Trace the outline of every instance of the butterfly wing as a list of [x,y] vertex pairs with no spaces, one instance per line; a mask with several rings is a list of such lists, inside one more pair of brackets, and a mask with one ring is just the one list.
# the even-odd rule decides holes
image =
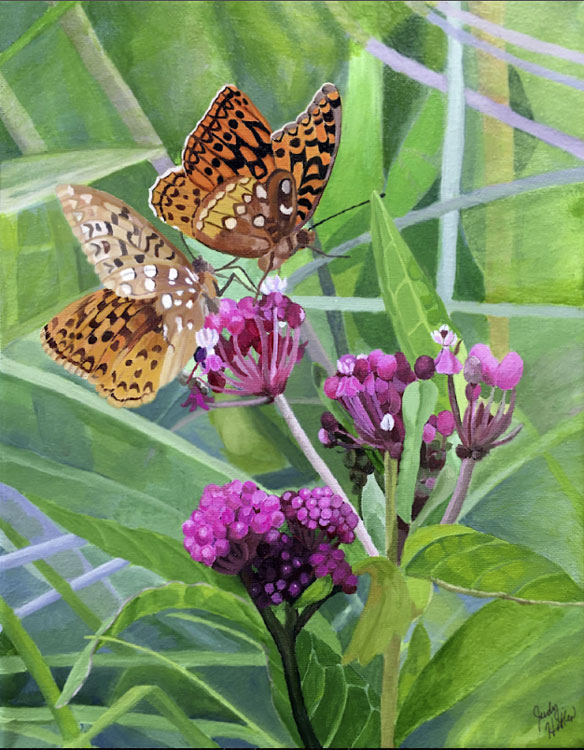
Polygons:
[[205,308],[199,305],[183,317],[177,331],[175,315],[172,336],[168,335],[168,329],[173,323],[150,301],[122,299],[110,290],[101,289],[86,296],[68,306],[45,326],[41,333],[42,346],[46,353],[68,371],[84,378],[95,384],[97,391],[115,406],[136,407],[153,400],[159,388],[172,380],[184,367],[196,349],[195,331],[203,325]]
[[297,117],[296,121],[287,124],[271,136],[276,167],[291,173],[295,180],[297,191],[297,202],[296,227],[302,226],[311,218],[316,209],[331,173],[340,141],[341,129],[341,101],[339,92],[333,84],[326,83],[316,94],[307,109]]
[[192,223],[196,212],[201,202],[208,192],[194,185],[181,167],[166,171],[150,189],[150,206],[156,216],[166,223],[187,235],[193,237]]
[[61,185],[56,189],[65,215],[86,256],[95,269],[104,286],[116,292],[119,296],[136,299],[144,299],[171,292],[176,288],[193,288],[197,280],[186,257],[157,231],[154,226],[118,199],[104,192],[84,186],[74,185]]
[[212,191],[228,179],[235,176],[247,176],[261,181],[266,179],[275,167],[270,137],[271,131],[269,124],[245,94],[233,85],[227,85],[220,90],[192,133],[187,138],[182,158],[185,172],[195,186],[208,193]]
[[290,173],[276,170],[264,184],[249,177],[236,177],[226,181],[222,186],[203,201],[193,220],[192,229],[195,238],[215,250],[246,258],[259,258],[269,253],[281,239],[292,231],[295,217],[296,197],[294,182]]

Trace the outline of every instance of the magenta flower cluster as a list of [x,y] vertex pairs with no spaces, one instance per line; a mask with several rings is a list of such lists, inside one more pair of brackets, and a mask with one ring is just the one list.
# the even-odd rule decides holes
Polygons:
[[353,542],[355,538],[354,530],[358,523],[359,518],[348,503],[344,502],[340,496],[333,493],[329,487],[317,487],[312,489],[304,488],[297,492],[287,491],[282,496],[283,510],[288,521],[296,521],[307,529],[314,530],[323,530],[329,539],[338,538],[340,543],[349,544]]
[[[344,355],[338,360],[336,374],[325,381],[324,392],[328,397],[337,401],[342,405],[352,418],[359,437],[352,440],[355,444],[364,445],[384,451],[388,451],[392,457],[397,458],[401,455],[405,433],[402,412],[402,395],[408,385],[418,378],[403,353],[399,352],[394,355],[385,354],[380,350],[374,350],[368,355]],[[323,426],[318,438],[325,444],[330,444],[330,432],[335,432]]]
[[212,390],[217,393],[229,393],[241,396],[262,396],[272,399],[283,392],[294,366],[303,356],[304,347],[300,343],[300,327],[305,318],[304,309],[279,291],[270,291],[257,301],[250,297],[245,297],[238,302],[225,298],[221,300],[219,312],[208,315],[205,321],[205,327],[197,335],[198,346],[205,350],[203,371]]
[[269,495],[251,481],[243,482],[236,480],[221,487],[212,484],[206,486],[197,509],[193,511],[190,518],[183,524],[184,546],[194,560],[213,567],[224,568],[226,573],[244,563],[255,553],[256,546],[270,529],[276,529],[284,523],[285,517],[282,511],[280,498],[274,495]]
[[183,525],[184,546],[193,559],[226,574],[239,574],[259,607],[295,600],[317,577],[331,575],[334,584],[347,593],[354,593],[358,582],[338,545],[352,543],[355,538],[354,530],[359,520],[350,505],[328,487],[287,491],[280,497],[267,494],[251,481],[243,482],[237,480],[220,487],[211,484],[206,487],[198,507]]

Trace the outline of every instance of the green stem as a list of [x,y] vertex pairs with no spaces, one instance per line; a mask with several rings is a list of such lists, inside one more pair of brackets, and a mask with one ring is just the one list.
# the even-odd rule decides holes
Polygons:
[[[383,667],[381,709],[381,746],[385,748],[394,748],[394,734],[397,710],[399,667],[401,640],[398,634],[394,634],[389,643],[383,655],[384,662]],[[385,451],[384,458],[384,480],[386,504],[386,554],[390,561],[397,565],[398,561],[398,531],[396,507],[396,494],[398,471],[398,463],[396,459],[392,459],[389,453]]]
[[397,565],[398,560],[398,531],[396,507],[396,494],[398,469],[397,460],[391,458],[389,452],[384,452],[384,477],[386,508],[386,554],[389,559]]
[[289,606],[286,610],[286,626],[281,625],[271,608],[267,607],[259,610],[261,616],[276,645],[282,661],[286,683],[293,715],[301,739],[305,748],[323,748],[315,734],[308,715],[301,686],[301,682],[295,650],[295,637],[294,632],[296,624],[296,612]]
[[398,683],[399,673],[401,638],[395,633],[384,653],[384,661],[382,683],[381,714],[381,748],[395,748],[394,738],[395,724],[397,716]]

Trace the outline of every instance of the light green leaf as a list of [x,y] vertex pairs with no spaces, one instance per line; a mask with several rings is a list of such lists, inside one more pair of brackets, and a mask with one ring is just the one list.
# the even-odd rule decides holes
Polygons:
[[80,654],[69,674],[59,700],[59,705],[66,705],[78,692],[86,680],[92,668],[94,654],[101,646],[101,636],[117,636],[130,625],[145,616],[157,613],[166,609],[202,609],[227,618],[235,622],[255,638],[260,640],[265,638],[265,629],[259,615],[251,603],[238,596],[205,584],[191,586],[179,583],[171,583],[158,588],[147,589],[129,600],[113,618],[102,626],[94,638]]
[[[547,701],[550,677],[554,674],[554,699],[571,707],[580,694],[577,675],[582,669],[582,660],[573,658],[575,651],[581,652],[581,612],[557,607],[520,606],[513,602],[496,601],[486,606],[469,618],[438,652],[422,671],[405,699],[396,723],[396,745],[401,745],[407,736],[424,723],[455,707],[476,692],[477,701],[471,713],[482,723],[482,742],[476,745],[471,741],[455,746],[479,746],[485,743],[498,746],[498,742],[516,747],[524,747],[523,738],[537,739],[537,725],[533,715],[533,702]],[[498,723],[493,718],[498,712],[487,710],[497,705],[503,710],[505,738],[494,741],[491,733]],[[550,675],[542,680],[526,680],[524,675],[538,675],[541,669]],[[466,710],[457,729],[466,735]],[[465,710],[470,706],[468,699],[464,704]],[[510,706],[509,712],[504,708],[508,702]],[[556,647],[557,638],[563,642]]]
[[434,539],[426,543],[408,562],[405,568],[409,576],[425,578],[471,595],[486,597],[518,596],[517,592],[521,590],[525,598],[536,601],[553,601],[558,603],[579,602],[584,606],[584,592],[558,565],[528,549],[467,528],[457,534],[443,535],[441,526],[430,526],[422,529],[413,536],[412,546],[417,544],[415,537],[423,531],[425,540]]
[[64,748],[72,748],[87,747],[93,738],[113,724],[117,723],[119,719],[131,711],[141,700],[146,700],[178,730],[192,748],[220,747],[211,738],[198,728],[174,702],[157,685],[144,685],[132,688],[110,706],[90,728],[74,740],[64,744]]
[[[401,350],[413,366],[418,356],[427,355],[435,350],[431,337],[431,332],[444,324],[458,332],[449,317],[444,304],[399,232],[377,193],[373,193],[371,200],[372,214],[371,234],[374,257],[381,294]],[[446,391],[446,378],[439,380],[440,402],[445,409],[449,406]],[[460,357],[464,358],[464,350],[460,349]]]
[[384,494],[377,482],[373,473],[367,478],[367,483],[363,489],[361,497],[362,518],[367,529],[377,549],[384,550],[386,543],[385,528],[386,503]]
[[439,175],[442,144],[444,132],[445,98],[441,92],[430,91],[420,105],[419,111],[409,129],[389,170],[384,202],[390,215],[394,217],[401,217],[414,208],[431,187]]
[[49,668],[36,644],[26,631],[10,606],[0,596],[0,621],[3,631],[12,643],[25,663],[30,674],[37,684],[60,730],[63,740],[67,740],[79,735],[80,729],[69,707],[56,707],[59,691]]
[[332,576],[328,575],[317,579],[303,592],[301,596],[294,604],[295,608],[301,609],[308,605],[321,601],[330,594],[333,588]]
[[420,460],[420,451],[424,426],[433,412],[438,396],[438,390],[434,383],[428,380],[412,382],[406,389],[402,398],[402,403],[405,433],[403,453],[400,460],[396,497],[396,507],[398,515],[408,524],[411,520],[411,512],[414,499]]
[[63,183],[86,184],[135,164],[161,156],[165,149],[160,145],[145,148],[108,148],[24,156],[4,162],[0,174],[2,182],[0,193],[0,201],[3,213],[14,213],[54,196],[56,185]]
[[356,575],[367,573],[372,577],[367,601],[355,628],[352,638],[343,657],[343,664],[347,664],[357,659],[362,665],[366,665],[378,654],[382,654],[395,633],[401,637],[406,633],[414,614],[405,579],[400,569],[384,557],[373,557],[359,563],[353,568]]
[[401,707],[411,688],[422,670],[430,660],[431,654],[431,642],[424,625],[420,622],[415,627],[409,641],[407,655],[406,659],[400,671],[398,689],[398,708]]

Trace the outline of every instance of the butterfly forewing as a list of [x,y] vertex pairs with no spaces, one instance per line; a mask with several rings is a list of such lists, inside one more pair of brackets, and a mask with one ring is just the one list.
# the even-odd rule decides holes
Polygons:
[[274,162],[270,138],[271,132],[270,126],[258,110],[239,89],[232,85],[227,85],[219,91],[207,112],[187,139],[183,154],[184,169],[194,185],[209,193],[226,180],[236,175],[244,175],[260,180],[267,178],[274,168]]
[[196,212],[203,198],[207,195],[207,191],[203,190],[192,183],[182,168],[177,168],[168,171],[160,177],[150,190],[150,204],[156,215],[168,224],[189,236],[193,236],[192,224]]
[[66,308],[43,329],[41,339],[45,351],[68,370],[94,382],[98,391],[116,406],[137,406],[153,399],[159,387],[172,380],[192,356],[196,348],[196,331],[203,326],[208,307],[217,292],[215,277],[207,263],[199,262],[194,266],[146,220],[113,196],[82,186],[61,186],[58,191],[67,218],[85,253],[107,288],[90,294]]
[[327,83],[316,94],[305,112],[301,113],[295,121],[288,124],[271,135],[276,166],[293,174],[297,189],[298,202],[296,226],[301,226],[309,220],[315,211],[332,169],[340,141],[341,125],[341,102],[339,92],[333,84]]

